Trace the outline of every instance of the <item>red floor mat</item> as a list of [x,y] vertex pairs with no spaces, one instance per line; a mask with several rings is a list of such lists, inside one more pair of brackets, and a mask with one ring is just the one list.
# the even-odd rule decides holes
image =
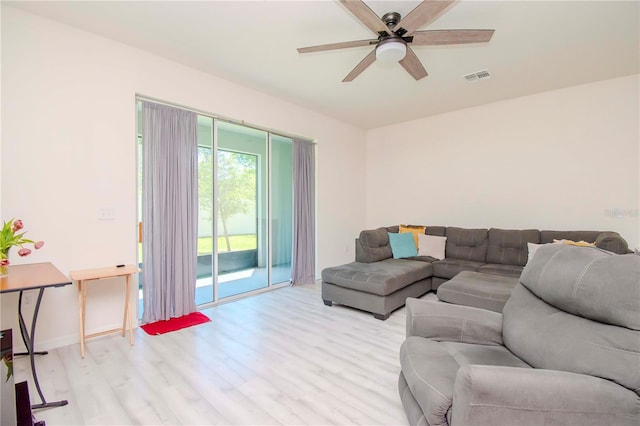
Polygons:
[[146,324],[141,326],[144,331],[151,335],[159,335],[204,323],[212,321],[207,316],[199,312],[194,312],[183,316]]

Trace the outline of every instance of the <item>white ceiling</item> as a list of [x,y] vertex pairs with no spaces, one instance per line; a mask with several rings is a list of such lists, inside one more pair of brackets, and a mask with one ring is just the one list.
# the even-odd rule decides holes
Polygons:
[[[279,97],[363,128],[368,129],[504,99],[640,72],[640,2],[634,1],[476,1],[457,2],[425,29],[496,29],[490,43],[461,46],[414,47],[415,52],[429,73],[428,77],[416,82],[399,64],[385,65],[376,62],[351,83],[341,83],[342,79],[372,48],[362,47],[298,55],[295,48],[376,37],[342,5],[333,1],[186,1],[88,2],[60,1],[4,3],[146,50],[206,72]],[[416,1],[365,1],[378,15],[395,10],[404,16],[420,2]],[[462,76],[487,68],[493,77],[469,84]]]

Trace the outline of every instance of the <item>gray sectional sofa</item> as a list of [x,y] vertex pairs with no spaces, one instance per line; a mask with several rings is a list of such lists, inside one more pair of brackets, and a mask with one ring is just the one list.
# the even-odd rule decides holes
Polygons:
[[[419,297],[431,290],[436,291],[441,285],[464,271],[478,272],[486,275],[511,278],[505,281],[514,288],[528,258],[528,242],[538,244],[552,243],[556,239],[593,242],[599,248],[619,254],[630,252],[627,243],[617,232],[583,231],[558,231],[529,229],[525,230],[483,229],[470,229],[455,227],[425,226],[425,234],[446,237],[445,258],[441,260],[422,256],[400,259],[393,259],[388,234],[400,231],[398,225],[362,231],[356,241],[356,261],[349,264],[326,268],[322,272],[322,299],[328,307],[334,303],[352,307],[373,313],[374,317],[384,320],[396,309],[403,306],[407,297]],[[491,280],[485,280],[487,293],[479,298],[491,302]],[[504,297],[497,306],[501,307],[507,302]],[[499,280],[503,288],[505,280]],[[504,288],[499,291],[504,293]]]
[[415,425],[640,425],[640,256],[632,254],[618,256],[600,249],[553,244],[541,247],[526,266],[501,314],[483,309],[416,299],[407,299],[406,338],[400,350],[399,393],[410,424]]

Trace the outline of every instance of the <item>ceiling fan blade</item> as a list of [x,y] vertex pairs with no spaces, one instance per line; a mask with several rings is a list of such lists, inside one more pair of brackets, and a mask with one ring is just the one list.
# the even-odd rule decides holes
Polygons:
[[415,80],[419,80],[427,76],[428,74],[418,58],[413,51],[409,46],[407,46],[406,57],[399,62],[402,66]]
[[376,60],[376,51],[374,48],[341,82],[351,82]]
[[395,27],[396,30],[403,28],[407,31],[404,36],[410,35],[419,28],[433,21],[456,0],[436,1],[428,1],[428,0],[421,3],[404,17]]
[[412,34],[414,40],[410,43],[414,46],[429,45],[450,45],[455,44],[478,43],[486,42],[490,41],[495,30],[476,29],[472,30],[433,30],[417,31]]
[[391,31],[381,19],[363,2],[359,0],[339,0],[342,4],[366,26],[376,34],[383,32],[393,35]]
[[373,39],[371,40],[364,40],[345,42],[335,43],[315,46],[300,48],[296,49],[300,53],[306,53],[347,48],[372,45],[377,43],[377,39]]

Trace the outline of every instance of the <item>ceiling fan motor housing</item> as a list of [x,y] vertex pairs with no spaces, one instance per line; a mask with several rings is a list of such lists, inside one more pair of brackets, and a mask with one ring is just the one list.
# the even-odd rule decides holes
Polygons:
[[387,12],[389,13],[385,13],[382,17],[382,20],[392,31],[396,25],[400,22],[401,18],[400,14],[396,12]]

